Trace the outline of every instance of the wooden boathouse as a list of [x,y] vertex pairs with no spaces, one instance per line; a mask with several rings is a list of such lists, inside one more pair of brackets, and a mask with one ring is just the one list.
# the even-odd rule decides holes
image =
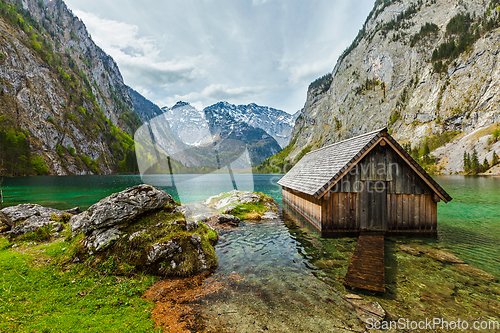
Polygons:
[[388,134],[387,129],[383,128],[324,147],[308,153],[277,183],[282,186],[283,202],[301,215],[323,234],[348,232],[371,231],[404,232],[437,232],[437,203],[441,200],[448,202],[452,199],[396,141]]

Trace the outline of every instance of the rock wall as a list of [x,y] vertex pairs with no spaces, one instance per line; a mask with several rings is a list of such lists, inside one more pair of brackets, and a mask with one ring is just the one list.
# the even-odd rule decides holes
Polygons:
[[[396,1],[377,1],[362,30],[352,45],[340,58],[332,73],[331,83],[327,80],[314,82],[309,88],[305,105],[297,121],[292,134],[292,140],[297,139],[289,157],[295,163],[303,148],[310,146],[314,149],[373,130],[387,126],[394,137],[401,142],[410,142],[415,148],[427,137],[453,131],[462,131],[456,140],[462,140],[460,145],[450,145],[435,152],[444,173],[454,173],[464,170],[460,162],[449,166],[446,161],[462,156],[464,149],[470,153],[480,140],[486,142],[491,136],[491,130],[483,131],[480,138],[468,135],[481,129],[491,128],[492,124],[500,122],[500,94],[500,75],[498,57],[500,41],[500,30],[486,28],[489,20],[498,26],[499,9],[496,1],[447,1],[443,0],[423,1],[406,0]],[[432,59],[434,50],[452,37],[459,41],[460,36],[451,36],[446,27],[451,19],[460,13],[464,15],[470,14],[473,21],[471,29],[478,23],[480,37],[456,58],[448,61],[447,71],[436,72],[436,61]],[[415,37],[427,23],[434,23],[438,29],[419,38]],[[491,154],[492,147],[485,144],[481,146],[480,161]]]
[[10,5],[15,14],[3,13],[0,17],[0,77],[0,114],[12,122],[8,125],[28,133],[31,153],[43,157],[51,173],[60,175],[67,174],[111,173],[116,171],[117,162],[125,156],[112,147],[112,142],[118,135],[113,125],[130,135],[140,123],[135,113],[128,89],[114,60],[93,42],[82,21],[75,17],[62,1],[9,0],[6,5]]

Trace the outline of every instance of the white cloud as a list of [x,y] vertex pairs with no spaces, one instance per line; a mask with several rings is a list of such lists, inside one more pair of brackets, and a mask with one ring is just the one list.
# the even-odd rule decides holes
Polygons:
[[159,43],[152,38],[139,36],[139,26],[111,20],[103,19],[96,15],[79,10],[74,10],[74,13],[84,21],[93,38],[96,43],[114,58],[126,78],[130,79],[136,84],[143,87],[145,86],[170,84],[182,81],[190,82],[196,78],[204,75],[203,71],[197,69],[197,64],[203,61],[207,61],[207,57],[202,55],[198,56],[185,57],[179,60],[175,59],[164,61],[160,55]]
[[352,40],[362,25],[373,4],[373,0],[319,0],[315,1],[293,0],[171,0],[167,1],[151,0],[146,3],[135,0],[64,0],[67,4],[84,22],[96,43],[115,59],[126,83],[160,106],[172,105],[179,100],[206,106],[224,99],[236,104],[246,104],[252,102],[294,112],[304,105],[308,85],[317,77],[332,71],[339,55]]
[[337,61],[338,57],[338,53],[334,53],[324,59],[314,60],[298,65],[293,65],[288,69],[290,74],[289,81],[290,83],[295,84],[304,81],[305,78],[311,80],[311,77],[318,77],[332,71]]
[[216,100],[224,100],[236,98],[247,98],[255,95],[263,91],[265,87],[245,87],[231,88],[227,85],[221,84],[213,84],[203,89],[202,94],[203,96],[212,98]]
[[271,1],[272,0],[252,0],[252,4],[253,6],[257,6],[262,5]]

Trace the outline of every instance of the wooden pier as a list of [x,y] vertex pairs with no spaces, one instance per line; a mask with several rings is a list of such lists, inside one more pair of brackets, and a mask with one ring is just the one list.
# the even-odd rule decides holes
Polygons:
[[360,235],[344,280],[344,285],[377,292],[385,292],[385,274],[384,251],[384,232],[362,232]]

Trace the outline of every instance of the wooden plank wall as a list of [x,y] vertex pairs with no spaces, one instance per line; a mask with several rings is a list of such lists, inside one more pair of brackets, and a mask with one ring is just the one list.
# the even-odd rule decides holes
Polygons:
[[358,209],[358,193],[329,193],[322,202],[322,215],[321,219],[322,223],[322,231],[355,230],[359,229],[360,213]]
[[286,188],[283,188],[282,193],[283,197],[283,201],[285,202],[293,208],[309,221],[317,228],[321,231],[322,229],[321,223],[322,211],[321,200],[317,199],[312,196]]
[[399,194],[432,194],[433,192],[427,184],[415,173],[411,167],[407,165],[399,155],[387,145],[383,147],[377,146],[344,176],[330,191],[335,193],[342,192],[352,192],[359,193],[362,189],[362,181],[374,181],[387,182],[387,192]]
[[437,203],[432,199],[432,195],[399,194],[389,193],[387,196],[387,230],[400,231],[410,230],[421,231],[435,231],[437,227]]
[[[433,192],[430,188],[397,153],[392,150],[389,145],[383,146],[378,145],[367,155],[331,189],[329,193],[324,197],[322,205],[322,226],[324,231],[347,230],[357,230],[361,227],[367,226],[367,210],[372,208],[366,200],[366,195],[363,190],[371,182],[387,188],[387,199],[385,203],[387,210],[382,224],[389,230],[403,231],[408,230],[416,230],[429,231],[436,230],[437,220],[437,204],[432,200]],[[347,205],[350,209],[346,210]]]

